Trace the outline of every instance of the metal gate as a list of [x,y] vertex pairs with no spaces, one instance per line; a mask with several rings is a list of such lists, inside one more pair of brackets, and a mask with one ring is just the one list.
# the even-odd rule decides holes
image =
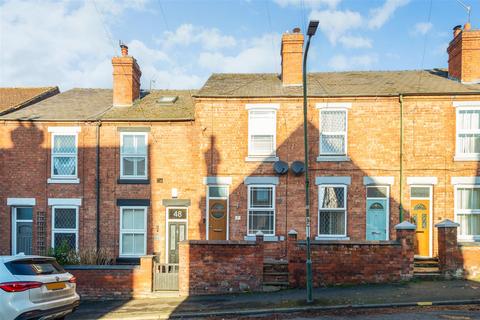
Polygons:
[[178,278],[179,264],[167,264],[156,262],[154,262],[154,266],[153,277],[154,282],[153,287],[155,291],[178,291]]

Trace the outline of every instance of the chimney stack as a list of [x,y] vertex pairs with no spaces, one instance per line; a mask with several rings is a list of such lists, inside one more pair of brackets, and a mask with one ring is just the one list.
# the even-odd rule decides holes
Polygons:
[[282,61],[281,79],[284,86],[302,86],[302,77],[303,67],[302,63],[303,59],[303,49],[304,37],[299,28],[294,28],[292,33],[284,33],[282,37],[281,55]]
[[140,94],[140,82],[141,72],[136,60],[136,59],[128,55],[128,46],[120,42],[121,56],[112,58],[113,72],[113,106],[131,106],[135,100],[139,98]]
[[448,74],[449,78],[454,79],[467,84],[476,83],[480,83],[480,30],[472,30],[470,23],[466,23],[463,28],[459,25],[454,27],[453,32],[453,40],[451,41],[447,50],[449,56],[448,63]]

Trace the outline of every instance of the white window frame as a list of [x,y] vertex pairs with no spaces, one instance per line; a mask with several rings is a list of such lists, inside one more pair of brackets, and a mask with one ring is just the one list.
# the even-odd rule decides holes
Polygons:
[[[33,217],[34,213],[33,206],[29,205],[14,205],[11,207],[12,227],[11,225],[12,230],[11,235],[12,233],[11,244],[11,249],[12,255],[16,255],[17,247],[17,223],[20,222],[28,222],[32,223],[32,233],[33,231]],[[17,209],[19,209],[20,208],[31,208],[32,210],[32,219],[18,219],[17,216]],[[32,245],[33,247],[33,242]]]
[[[120,135],[120,177],[121,179],[144,180],[148,179],[148,156],[149,152],[148,137],[148,132],[121,132]],[[123,141],[124,136],[143,136],[145,140],[146,150],[146,155],[123,155]],[[141,175],[124,175],[123,168],[123,157],[135,157],[139,158],[143,156],[145,157],[145,175],[139,176]]]
[[[318,238],[324,238],[328,239],[329,238],[334,239],[338,238],[345,239],[347,236],[347,230],[348,224],[347,226],[348,204],[348,192],[347,185],[341,184],[319,184],[318,187],[318,218],[317,232]],[[320,234],[320,211],[345,211],[344,220],[344,234]],[[321,208],[320,196],[321,188],[325,188],[327,187],[336,187],[334,188],[340,187],[344,189],[344,208]]]
[[[325,102],[323,103],[316,103],[316,108],[319,109],[319,149],[318,153],[317,162],[330,161],[349,161],[348,152],[348,111],[352,106],[352,102]],[[321,114],[323,110],[340,111],[345,111],[345,118],[346,124],[344,133],[340,132],[339,134],[343,134],[345,138],[345,149],[344,154],[326,153],[322,153],[322,147],[321,118]]]
[[[454,216],[455,222],[459,223],[458,214],[480,214],[480,209],[459,209],[459,198],[457,193],[458,189],[480,189],[480,185],[455,185],[454,188],[454,205],[455,203],[454,212]],[[463,241],[479,241],[480,239],[480,235],[476,235],[465,236],[458,234],[457,239]]]
[[[78,245],[79,239],[78,231],[79,229],[79,206],[57,205],[56,206],[52,206],[52,213],[51,242],[51,247],[55,249],[55,234],[59,233],[62,234],[75,234],[75,250],[78,251],[79,249],[79,243]],[[75,209],[75,218],[76,228],[74,229],[68,228],[55,228],[55,223],[56,209]]]
[[[276,140],[277,132],[277,111],[280,107],[276,104],[247,104],[248,116],[248,157],[261,158],[267,158],[276,157],[277,147],[277,138]],[[273,114],[274,127],[275,129],[273,133],[273,148],[272,153],[268,154],[262,154],[254,152],[251,141],[252,134],[253,130],[251,122],[251,116],[252,112],[263,112],[272,112]]]
[[[366,194],[366,203],[368,203],[367,200],[386,200],[386,239],[384,240],[388,241],[390,238],[389,239],[390,229],[389,223],[390,213],[390,186],[388,185],[367,185],[365,191],[366,191],[365,196]],[[368,197],[368,189],[371,188],[386,188],[387,192],[386,196],[384,197]],[[366,207],[366,212],[367,210],[368,212],[368,207]]]
[[[276,186],[272,184],[252,184],[247,186],[247,236],[255,236],[255,234],[251,233],[249,229],[250,211],[273,211],[273,233],[265,234],[263,236],[275,236],[276,232]],[[251,187],[261,187],[272,188],[272,207],[270,208],[263,207],[259,208],[251,208]]]
[[[229,185],[211,184],[212,185],[207,185],[206,204],[206,240],[209,240],[209,215],[210,217],[209,208],[209,203],[210,199],[215,200],[225,200],[227,201],[226,222],[226,240],[229,240]],[[227,196],[223,197],[210,197],[209,192],[211,187],[219,187],[226,188],[227,192]]]
[[[78,178],[78,131],[71,130],[73,131],[65,131],[61,132],[59,131],[55,131],[51,133],[51,180],[69,180]],[[55,175],[54,170],[54,158],[64,156],[72,157],[72,154],[55,154],[54,151],[55,136],[75,136],[75,175]]]
[[[147,223],[148,215],[148,207],[144,206],[121,206],[120,211],[119,242],[119,257],[135,258],[140,257],[146,255],[147,249],[147,240],[148,234],[147,229],[148,221]],[[143,232],[138,231],[139,229],[122,229],[123,221],[123,210],[128,209],[140,209],[144,210],[144,225]],[[144,234],[144,251],[140,254],[125,254],[121,251],[123,251],[123,234]]]
[[460,149],[459,136],[461,134],[480,134],[480,129],[474,130],[465,130],[460,128],[460,124],[459,117],[461,111],[480,111],[480,102],[462,103],[454,103],[454,107],[456,107],[455,118],[456,122],[455,145],[455,155],[454,160],[480,160],[480,153],[462,153]]

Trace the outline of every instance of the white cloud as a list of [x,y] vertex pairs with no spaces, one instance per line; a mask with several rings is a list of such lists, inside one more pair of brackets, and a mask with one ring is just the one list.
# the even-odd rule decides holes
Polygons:
[[310,15],[310,19],[314,19],[319,20],[319,29],[323,32],[330,42],[331,44],[335,45],[339,39],[339,38],[352,29],[361,27],[363,23],[363,19],[360,13],[353,11],[348,10],[344,11],[334,10],[313,10]]
[[412,32],[411,33],[415,35],[424,35],[426,34],[432,29],[433,25],[432,23],[428,22],[419,22],[421,23],[416,23]]
[[221,48],[232,47],[236,45],[236,41],[234,37],[222,35],[218,29],[213,28],[209,29],[207,28],[197,27],[191,24],[181,24],[174,32],[166,31],[162,40],[163,45],[167,47],[176,46],[188,46],[197,43],[206,49],[215,50]]
[[[303,3],[306,7],[315,8],[321,7],[324,6],[331,8],[335,8],[341,1],[342,0],[304,0]],[[275,0],[273,1],[279,5],[279,6],[284,7],[292,5],[293,6],[301,6],[303,1],[299,0]]]
[[378,61],[378,57],[375,55],[368,54],[356,56],[346,56],[342,54],[338,54],[340,55],[336,55],[330,59],[328,64],[330,68],[337,71],[359,69],[365,70],[370,68]]
[[227,55],[220,52],[202,52],[199,57],[198,61],[200,66],[207,68],[213,72],[271,72],[279,68],[280,64],[280,35],[276,34],[266,34],[261,37],[242,42],[243,48],[233,55]]
[[411,0],[386,0],[381,7],[375,8],[370,11],[370,19],[368,23],[369,28],[377,29],[383,26],[393,15],[397,9],[408,4]]
[[371,39],[359,36],[351,36],[345,35],[347,36],[340,36],[339,41],[344,47],[349,48],[371,48],[372,46],[372,41]]

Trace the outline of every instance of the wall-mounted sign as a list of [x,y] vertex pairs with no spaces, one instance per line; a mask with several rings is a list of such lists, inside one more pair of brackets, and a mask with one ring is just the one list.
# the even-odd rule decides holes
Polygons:
[[187,219],[187,208],[168,208],[168,218],[171,219]]

